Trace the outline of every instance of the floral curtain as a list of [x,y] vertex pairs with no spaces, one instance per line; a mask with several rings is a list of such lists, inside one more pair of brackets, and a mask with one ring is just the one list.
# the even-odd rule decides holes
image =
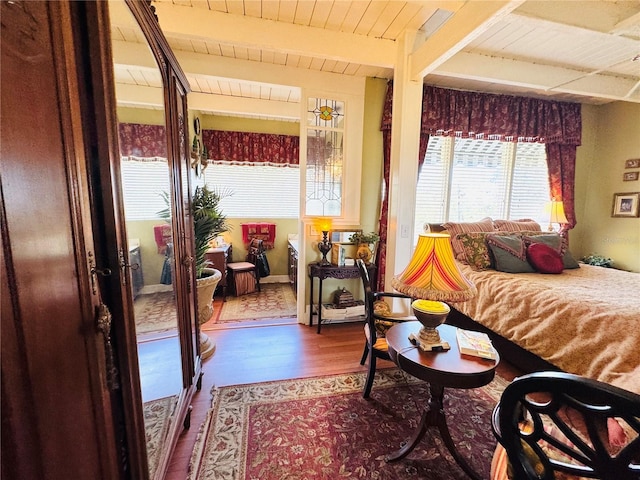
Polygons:
[[155,158],[159,157],[166,160],[167,156],[167,142],[165,126],[161,125],[149,125],[141,124],[119,123],[119,134],[120,152],[122,157]]
[[[549,181],[552,198],[563,201],[569,229],[576,225],[574,201],[576,147],[581,144],[581,107],[579,103],[559,102],[532,98],[454,90],[425,85],[423,89],[423,100],[421,126],[420,160],[424,159],[423,142],[428,141],[429,135],[459,135],[477,138],[487,138],[510,141],[524,141],[545,143],[549,168]],[[384,145],[384,183],[380,222],[380,240],[378,260],[378,289],[383,291],[386,253],[386,229],[388,210],[388,191],[392,113],[393,85],[391,80],[388,84],[381,125]]]
[[244,132],[212,130],[202,130],[203,143],[208,152],[208,158],[215,162],[229,162],[239,164],[256,164],[283,167],[299,165],[299,137],[295,136]]

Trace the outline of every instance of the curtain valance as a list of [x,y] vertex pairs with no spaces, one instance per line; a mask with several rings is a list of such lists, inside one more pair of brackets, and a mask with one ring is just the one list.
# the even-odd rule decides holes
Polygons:
[[[523,140],[576,146],[581,144],[581,107],[579,103],[562,102],[506,95],[454,90],[425,85],[423,89],[423,99],[421,129],[422,134],[437,135],[451,135],[460,133],[465,136],[492,138],[503,140]],[[382,121],[381,130],[391,129],[393,88],[390,81],[387,91]]]
[[119,132],[120,154],[124,157],[130,157],[149,158],[156,157],[167,158],[167,151],[166,147],[167,143],[166,132],[165,126],[161,125],[131,124],[133,123],[119,123]]
[[214,161],[248,164],[257,164],[282,167],[299,165],[299,136],[215,130],[202,130],[203,143],[208,152],[208,159]]

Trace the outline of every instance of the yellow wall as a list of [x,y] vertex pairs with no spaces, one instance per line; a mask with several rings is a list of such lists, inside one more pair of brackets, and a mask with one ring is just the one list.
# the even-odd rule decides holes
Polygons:
[[624,182],[623,178],[625,159],[640,158],[640,105],[626,102],[615,102],[600,106],[583,105],[583,144],[577,151],[576,180],[577,226],[571,234],[571,251],[577,259],[593,252],[613,259],[615,267],[640,273],[640,218],[617,218],[611,217],[614,193],[640,192],[640,181]]
[[155,285],[160,284],[160,280],[165,257],[164,254],[157,253],[157,246],[155,242],[153,227],[157,225],[165,224],[164,220],[151,220],[126,222],[126,226],[129,239],[138,239],[140,243],[141,262],[142,266],[144,285]]

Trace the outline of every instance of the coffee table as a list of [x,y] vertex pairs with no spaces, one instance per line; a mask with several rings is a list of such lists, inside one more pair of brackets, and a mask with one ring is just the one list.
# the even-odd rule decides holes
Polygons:
[[448,342],[451,348],[447,351],[439,352],[424,352],[410,342],[409,335],[418,332],[422,325],[416,321],[400,323],[392,327],[386,334],[390,357],[402,370],[418,378],[429,382],[430,399],[423,413],[418,427],[409,440],[396,451],[385,458],[387,462],[397,461],[407,456],[422,439],[429,427],[436,427],[450,453],[468,476],[476,480],[482,480],[456,449],[447,426],[443,403],[444,389],[449,388],[471,389],[481,387],[491,382],[495,374],[495,369],[499,362],[499,357],[494,361],[460,354],[456,339],[456,327],[444,324],[437,328],[443,341]]

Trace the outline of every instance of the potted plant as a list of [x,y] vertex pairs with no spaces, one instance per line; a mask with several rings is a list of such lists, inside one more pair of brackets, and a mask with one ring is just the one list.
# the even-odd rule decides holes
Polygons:
[[371,263],[371,260],[373,256],[373,244],[378,241],[379,241],[380,237],[377,233],[373,232],[366,234],[360,231],[354,233],[349,237],[349,241],[357,245],[356,256],[361,259],[367,264]]
[[[198,308],[198,319],[200,325],[210,319],[213,313],[212,299],[216,288],[222,276],[222,272],[208,267],[209,263],[206,259],[206,253],[210,246],[210,242],[218,236],[230,229],[226,216],[222,213],[219,204],[222,199],[232,193],[225,191],[212,190],[206,186],[196,187],[192,198],[191,211],[193,220],[195,249],[194,254]],[[200,332],[201,356],[203,360],[213,354],[215,347],[207,336]],[[168,207],[159,214],[168,221],[170,217],[170,209]],[[169,206],[169,197],[165,192],[164,197]]]
[[613,259],[605,257],[601,255],[595,254],[590,254],[590,255],[583,257],[582,260],[585,264],[587,264],[596,266],[609,267],[613,264]]

